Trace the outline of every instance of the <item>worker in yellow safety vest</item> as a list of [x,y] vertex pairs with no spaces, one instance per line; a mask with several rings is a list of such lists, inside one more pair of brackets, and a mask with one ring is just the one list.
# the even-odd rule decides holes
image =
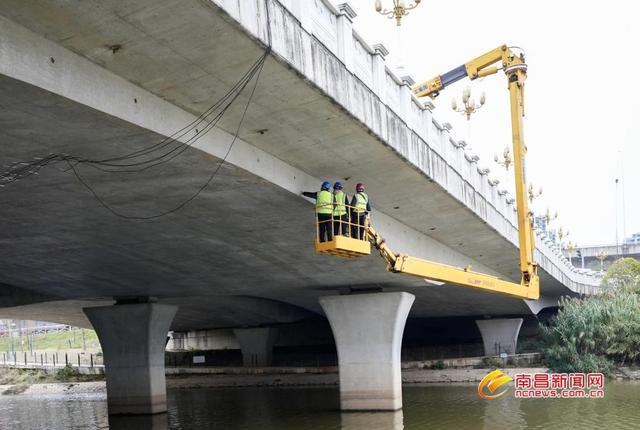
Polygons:
[[364,227],[366,218],[371,209],[369,198],[365,191],[365,187],[363,183],[358,183],[356,186],[356,193],[351,201],[351,221],[352,225],[351,232],[351,237],[356,238],[360,240],[364,240]]
[[333,234],[336,235],[348,236],[348,227],[349,217],[347,213],[347,209],[349,202],[346,193],[342,192],[343,188],[341,182],[335,182],[333,188],[334,197],[333,220]]
[[302,194],[307,197],[312,198],[316,200],[316,215],[318,226],[318,242],[332,241],[332,220],[334,208],[334,200],[333,193],[330,191],[331,187],[331,183],[325,180],[321,185],[321,190],[318,192],[303,192]]

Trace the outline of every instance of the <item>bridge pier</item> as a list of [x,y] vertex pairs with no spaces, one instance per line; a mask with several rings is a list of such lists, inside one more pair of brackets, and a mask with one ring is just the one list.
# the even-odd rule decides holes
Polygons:
[[134,303],[124,302],[113,306],[91,307],[83,309],[97,333],[104,356],[107,391],[108,410],[110,415],[127,414],[151,414],[167,412],[164,354],[168,330],[177,310],[176,306],[165,305],[154,303]]
[[517,340],[518,336],[523,320],[522,318],[510,318],[506,319],[495,319],[475,320],[480,332],[483,340],[485,356],[497,356],[503,353],[510,355],[516,354]]
[[246,367],[255,367],[270,366],[272,363],[272,356],[273,346],[276,340],[278,333],[278,328],[258,327],[260,328],[252,328],[234,329],[234,333],[241,347],[243,359],[243,365]]
[[405,323],[415,296],[404,292],[394,292],[320,297],[320,303],[330,323],[336,344],[338,356],[341,410],[397,410],[402,408],[401,373],[401,345]]

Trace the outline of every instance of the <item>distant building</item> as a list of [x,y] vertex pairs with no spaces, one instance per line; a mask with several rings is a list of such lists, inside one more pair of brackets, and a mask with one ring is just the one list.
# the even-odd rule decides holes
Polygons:
[[634,233],[629,237],[624,240],[624,245],[639,245],[640,243],[640,233]]

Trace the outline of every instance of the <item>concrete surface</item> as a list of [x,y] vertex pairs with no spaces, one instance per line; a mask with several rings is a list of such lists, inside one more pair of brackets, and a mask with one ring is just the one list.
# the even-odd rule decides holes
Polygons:
[[234,333],[241,348],[243,360],[243,365],[247,367],[270,366],[272,362],[272,357],[273,347],[277,339],[278,333],[278,328],[262,327],[257,328],[251,328],[235,329]]
[[[318,1],[303,9],[298,2],[268,0],[273,49],[237,141],[213,185],[182,211],[154,221],[132,222],[116,218],[102,208],[72,176],[55,168],[1,190],[4,202],[0,210],[3,226],[0,242],[7,244],[0,257],[1,316],[44,319],[88,327],[82,306],[108,304],[115,295],[156,295],[161,303],[181,306],[171,327],[175,330],[284,324],[320,314],[317,297],[338,290],[375,287],[390,291],[409,291],[417,297],[411,316],[516,315],[532,312],[521,300],[488,295],[456,286],[427,286],[422,280],[388,274],[377,256],[349,262],[313,254],[312,205],[299,196],[301,190],[314,190],[322,179],[343,179],[349,192],[355,182],[366,182],[374,205],[374,222],[394,249],[412,254],[518,280],[514,210],[467,158],[455,140],[411,94],[405,84],[384,67],[384,47],[371,47],[351,30],[349,12]],[[263,1],[142,0],[135,3],[91,0],[78,3],[10,0],[0,3],[0,88],[1,160],[9,162],[29,159],[54,151],[97,157],[115,156],[149,146],[184,126],[233,84],[265,47],[267,24]],[[81,173],[113,207],[128,214],[145,215],[165,210],[184,200],[204,182],[228,148],[246,100],[246,93],[215,129],[173,162],[139,174],[106,174],[80,167]],[[541,269],[543,296],[593,293],[595,282],[571,268],[566,260],[541,241],[536,252]]]
[[516,354],[518,335],[523,322],[523,318],[503,318],[499,319],[493,319],[477,320],[476,323],[481,333],[485,352],[485,356],[498,356],[503,353],[510,355]]
[[397,410],[402,408],[401,373],[401,351],[402,337],[406,320],[415,297],[407,293],[381,293],[334,296],[323,296],[319,300],[332,328],[338,354],[338,362],[340,382],[340,401],[342,410]]
[[161,413],[167,411],[164,353],[167,332],[177,310],[175,306],[152,303],[118,304],[111,306],[86,308],[85,311],[100,340],[104,356],[107,391],[108,410],[110,415],[149,414]]

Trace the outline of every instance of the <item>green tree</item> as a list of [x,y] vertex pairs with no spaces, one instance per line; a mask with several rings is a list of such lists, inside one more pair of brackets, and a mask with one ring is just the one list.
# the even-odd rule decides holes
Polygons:
[[616,366],[640,361],[640,263],[632,259],[621,259],[611,266],[602,281],[603,290],[601,294],[581,299],[575,298],[562,298],[560,302],[560,310],[547,326],[542,326],[542,332],[545,345],[545,359],[552,370],[560,372],[601,372],[608,373]]
[[617,260],[610,266],[602,280],[601,285],[605,288],[611,288],[620,289],[633,292],[640,294],[640,261],[632,258],[623,258]]

